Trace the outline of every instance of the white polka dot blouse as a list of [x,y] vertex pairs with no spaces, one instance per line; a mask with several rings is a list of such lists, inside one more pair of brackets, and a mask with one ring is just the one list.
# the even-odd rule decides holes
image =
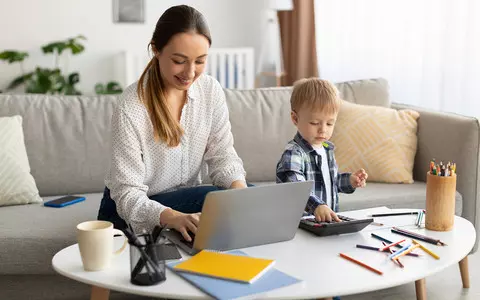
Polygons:
[[219,83],[210,76],[203,74],[192,84],[187,93],[187,101],[182,110],[180,122],[185,132],[179,145],[175,147],[168,147],[163,141],[154,141],[152,124],[146,109],[137,96],[136,82],[129,86],[122,95],[112,117],[112,142],[110,166],[104,183],[110,189],[111,197],[115,202],[119,216],[132,225],[135,231],[150,230],[160,222],[160,214],[166,207],[148,197],[159,193],[173,191],[183,187],[192,187],[202,183],[202,176],[208,165],[208,174],[214,185],[227,188],[236,180],[245,181],[245,173],[242,161],[238,156],[233,146],[234,142],[224,93]]

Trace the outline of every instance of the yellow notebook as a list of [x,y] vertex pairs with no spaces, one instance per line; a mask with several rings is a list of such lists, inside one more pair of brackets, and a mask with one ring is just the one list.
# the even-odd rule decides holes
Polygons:
[[259,278],[274,265],[275,260],[264,259],[218,252],[203,250],[191,258],[174,266],[174,270],[187,272],[219,278],[248,283],[252,283]]

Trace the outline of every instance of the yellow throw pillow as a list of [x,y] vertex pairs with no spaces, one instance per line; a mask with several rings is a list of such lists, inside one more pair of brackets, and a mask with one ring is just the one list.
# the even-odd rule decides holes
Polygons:
[[335,155],[340,172],[353,172],[361,168],[365,169],[369,176],[367,181],[393,183],[413,183],[413,170],[414,160],[417,148],[417,121],[419,113],[412,110],[397,110],[383,107],[360,105],[343,101],[331,140],[335,145]]

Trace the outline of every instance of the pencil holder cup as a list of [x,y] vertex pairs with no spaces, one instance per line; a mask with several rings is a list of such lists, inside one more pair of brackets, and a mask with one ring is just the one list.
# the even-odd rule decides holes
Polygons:
[[165,269],[164,242],[160,242],[152,244],[147,244],[140,246],[130,244],[130,267],[131,283],[133,284],[145,286],[154,285],[166,280]]
[[455,206],[456,181],[457,177],[456,174],[449,176],[441,176],[433,175],[428,172],[427,175],[426,200],[426,212],[425,225],[426,229],[437,231],[448,231],[452,229],[454,224]]

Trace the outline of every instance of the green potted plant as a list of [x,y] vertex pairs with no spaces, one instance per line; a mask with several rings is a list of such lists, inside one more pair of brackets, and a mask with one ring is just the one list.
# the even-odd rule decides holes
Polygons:
[[95,86],[95,93],[98,95],[117,94],[121,94],[123,91],[119,83],[118,83],[114,81],[110,81],[105,85],[102,83],[97,83]]
[[82,53],[85,49],[81,41],[86,39],[83,35],[78,36],[61,41],[52,42],[41,47],[44,54],[51,54],[55,55],[55,64],[54,68],[45,68],[37,66],[32,72],[25,73],[23,62],[29,55],[28,53],[14,50],[7,50],[0,53],[0,59],[9,63],[20,63],[21,75],[13,80],[6,89],[8,90],[13,89],[24,84],[26,93],[56,94],[75,95],[82,94],[74,87],[80,81],[80,76],[78,72],[74,72],[68,75],[64,75],[61,70],[59,64],[59,58],[65,50],[69,50],[73,56]]

